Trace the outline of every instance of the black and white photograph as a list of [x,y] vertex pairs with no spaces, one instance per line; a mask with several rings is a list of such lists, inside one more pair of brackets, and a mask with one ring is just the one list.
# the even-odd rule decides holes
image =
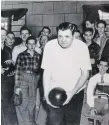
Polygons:
[[109,125],[109,1],[100,0],[98,1],[86,0],[82,1],[78,0],[22,0],[1,0],[1,49],[1,125]]

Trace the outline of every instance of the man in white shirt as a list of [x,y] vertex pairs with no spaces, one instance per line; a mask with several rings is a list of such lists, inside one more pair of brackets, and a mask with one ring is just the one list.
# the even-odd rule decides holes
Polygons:
[[[89,70],[91,70],[91,66],[88,48],[87,47],[82,41],[74,39],[73,35],[75,30],[76,30],[75,25],[68,22],[64,22],[57,27],[58,37],[59,38],[49,41],[46,45],[44,51],[41,68],[44,69],[43,80],[44,94],[48,109],[48,114],[47,125],[76,125],[74,124],[79,125],[80,123],[81,110],[83,102],[84,94],[84,87],[85,83],[88,78],[89,74]],[[61,108],[56,107],[51,104],[48,98],[49,93],[54,87],[59,87],[63,88],[66,92],[67,96],[66,100]]]
[[22,40],[22,43],[21,44],[16,46],[13,48],[12,57],[13,62],[16,63],[17,57],[19,54],[27,49],[26,45],[26,41],[27,39],[31,34],[30,30],[25,26],[23,26],[22,28],[21,26],[20,32],[20,36]]
[[[109,74],[105,72],[107,71],[109,67],[108,62],[107,60],[102,58],[98,63],[98,65],[99,73],[98,73],[92,77],[90,79],[88,84],[87,93],[87,104],[89,105],[90,109],[90,114],[92,115],[96,115],[94,114],[99,113],[103,115],[104,115],[103,118],[103,120],[102,125],[108,125],[109,121],[109,111],[108,107],[109,105],[107,101],[108,100],[104,98],[102,99],[103,98],[98,98],[96,95],[96,93],[98,93],[104,92],[108,94],[109,94]],[[105,112],[104,114],[105,110],[107,110],[106,113]],[[106,123],[108,124],[104,124],[104,122]],[[108,118],[107,116],[108,113]],[[95,91],[96,89],[96,92]]]

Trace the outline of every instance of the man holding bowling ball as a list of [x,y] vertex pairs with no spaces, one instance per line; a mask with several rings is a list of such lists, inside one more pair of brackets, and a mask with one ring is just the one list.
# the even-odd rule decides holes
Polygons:
[[[80,121],[82,105],[83,103],[84,93],[85,83],[89,76],[89,70],[91,70],[91,66],[88,48],[87,47],[82,41],[75,39],[74,38],[73,34],[76,29],[75,24],[69,23],[70,22],[65,22],[60,24],[57,28],[57,39],[54,39],[48,42],[45,47],[42,61],[41,68],[44,69],[43,78],[44,95],[47,105],[47,111],[48,115],[47,120],[47,125],[80,125]],[[49,95],[53,88],[60,88],[64,90],[65,90],[67,97],[62,106],[54,105],[51,103]]]

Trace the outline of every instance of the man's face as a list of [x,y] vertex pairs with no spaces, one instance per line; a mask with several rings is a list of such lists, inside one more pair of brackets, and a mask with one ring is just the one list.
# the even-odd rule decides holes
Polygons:
[[30,39],[26,45],[28,50],[30,51],[34,51],[36,46],[35,40],[31,39],[31,41]]
[[49,30],[45,28],[44,28],[42,32],[42,35],[47,36],[49,36]]
[[81,40],[81,37],[79,32],[74,32],[74,38],[77,39]]
[[100,61],[100,65],[99,63],[98,67],[100,74],[103,74],[101,75],[105,74],[108,69],[108,63],[103,61]]
[[21,37],[22,41],[26,42],[26,40],[30,35],[28,30],[22,30],[21,33]]
[[84,35],[83,35],[87,43],[91,42],[91,41],[93,37],[93,36],[92,32],[88,31],[89,32],[85,32]]
[[63,31],[61,30],[59,30],[58,33],[58,41],[59,45],[63,48],[69,48],[71,45],[73,41],[72,31],[69,29]]
[[6,40],[6,44],[9,46],[13,46],[14,42],[15,42],[15,38],[13,34],[8,34]]
[[105,30],[105,25],[103,23],[99,23],[97,28],[99,35],[100,35],[104,34]]
[[46,36],[42,36],[40,42],[41,46],[43,46],[44,47],[48,41],[48,37]]
[[4,40],[5,42],[7,32],[5,30],[1,30],[1,43],[4,44]]
[[89,21],[87,21],[85,22],[86,28],[93,28],[94,24],[93,24]]

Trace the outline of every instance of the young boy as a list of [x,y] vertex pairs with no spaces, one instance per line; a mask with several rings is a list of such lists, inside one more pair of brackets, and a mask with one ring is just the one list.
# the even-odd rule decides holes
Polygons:
[[[103,120],[101,125],[108,125],[109,121],[109,105],[107,100],[101,96],[101,98],[97,97],[96,96],[96,92],[99,93],[104,92],[108,94],[109,94],[109,74],[107,73],[106,73],[109,67],[108,61],[104,59],[101,59],[98,63],[97,68],[98,66],[99,72],[100,73],[98,73],[92,77],[90,79],[88,84],[87,93],[87,104],[89,105],[90,109],[90,113],[91,115],[95,115],[95,113],[98,113],[102,115],[103,116]],[[99,86],[98,88],[96,87]]]
[[16,106],[16,111],[18,119],[19,125],[28,125],[32,124],[33,125],[35,120],[34,115],[35,109],[34,111],[36,100],[36,91],[38,83],[38,78],[39,60],[39,56],[35,51],[36,42],[36,38],[32,36],[31,36],[27,38],[26,43],[27,50],[26,50],[18,55],[16,63],[16,67],[15,82],[15,93],[18,94],[19,94],[21,90],[23,97],[22,104],[18,106]]
[[86,44],[87,45],[89,50],[90,56],[92,67],[92,75],[95,75],[97,72],[97,62],[99,58],[99,53],[100,49],[99,45],[94,42],[93,39],[93,29],[91,28],[86,28],[83,33],[83,36],[85,40]]

